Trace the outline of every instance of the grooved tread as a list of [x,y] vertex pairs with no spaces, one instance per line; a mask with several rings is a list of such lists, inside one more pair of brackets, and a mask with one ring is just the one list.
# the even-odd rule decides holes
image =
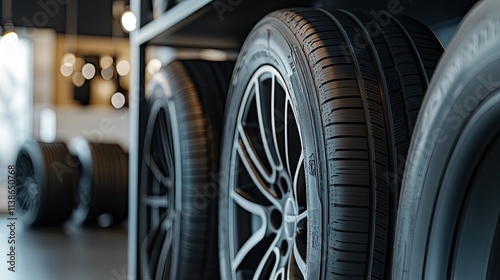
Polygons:
[[[302,50],[308,59],[310,70],[314,77],[324,130],[329,182],[329,216],[326,221],[329,226],[327,272],[328,278],[357,279],[368,277],[375,279],[384,279],[390,261],[391,233],[395,220],[395,214],[404,163],[413,129],[424,94],[442,51],[442,47],[429,29],[412,19],[390,16],[391,21],[383,27],[369,14],[364,12],[327,11],[311,9],[290,9],[271,14],[286,24],[301,44]],[[373,21],[379,33],[371,37],[365,26]]]

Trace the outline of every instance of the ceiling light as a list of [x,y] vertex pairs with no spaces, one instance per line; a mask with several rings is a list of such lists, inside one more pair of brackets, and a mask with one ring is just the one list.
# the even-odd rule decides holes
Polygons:
[[127,10],[122,14],[121,21],[123,27],[126,31],[131,32],[135,30],[137,22],[137,20],[135,16],[130,10]]

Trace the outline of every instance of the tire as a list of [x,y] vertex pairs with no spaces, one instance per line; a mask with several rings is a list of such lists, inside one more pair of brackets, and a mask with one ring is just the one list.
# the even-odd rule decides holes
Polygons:
[[108,227],[112,225],[119,225],[127,217],[128,211],[128,156],[119,145],[100,143],[92,143],[83,138],[77,137],[70,142],[69,147],[71,153],[78,158],[80,165],[80,179],[74,191],[76,206],[72,216],[73,223],[86,226],[97,225],[101,227]]
[[500,260],[500,176],[498,172],[500,153],[500,54],[497,49],[500,44],[500,3],[496,1],[480,1],[465,18],[437,68],[430,85],[415,129],[404,175],[404,182],[397,221],[394,254],[393,279],[500,279],[500,271],[498,267]]
[[[282,277],[313,279],[384,279],[392,257],[392,231],[394,227],[400,181],[405,158],[416,117],[430,76],[438,59],[421,51],[428,47],[432,54],[442,52],[442,48],[429,29],[410,19],[398,20],[387,14],[388,21],[383,25],[367,13],[340,11],[331,12],[317,9],[290,9],[272,13],[259,22],[249,35],[239,55],[229,92],[222,143],[219,210],[219,242],[222,276],[226,279],[275,279]],[[368,24],[377,31],[371,37],[367,29]],[[422,40],[413,40],[411,36],[418,36]]]
[[153,77],[149,89],[148,114],[144,140],[139,203],[139,274],[141,279],[218,279],[217,240],[217,206],[218,182],[217,177],[219,132],[222,120],[223,104],[232,69],[232,63],[223,63],[199,61],[176,61],[166,66],[164,70]]
[[50,143],[37,142],[34,140],[30,140],[23,145],[18,154],[16,162],[16,178],[17,182],[16,209],[26,224],[34,226],[53,226],[63,224],[71,214],[74,206],[73,189],[77,184],[79,176],[79,161],[70,154],[65,144],[60,142]]

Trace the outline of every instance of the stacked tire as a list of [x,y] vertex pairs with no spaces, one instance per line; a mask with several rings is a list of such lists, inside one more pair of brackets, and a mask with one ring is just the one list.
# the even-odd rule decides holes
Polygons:
[[113,225],[117,225],[124,221],[128,215],[128,156],[119,145],[115,144],[99,143],[92,143],[83,138],[77,137],[70,142],[70,152],[78,158],[80,165],[80,177],[78,185],[74,189],[74,196],[76,208],[73,212],[72,219],[73,223],[80,225],[98,225],[102,227],[107,227]]
[[20,150],[16,162],[16,173],[17,187],[16,202],[18,211],[23,217],[24,221],[28,224],[36,226],[48,226],[59,225],[63,223],[70,217],[72,209],[74,208],[73,189],[77,183],[80,175],[79,164],[78,160],[70,154],[65,144],[60,142],[52,143],[43,143],[32,140],[24,144]]
[[82,138],[76,138],[71,142],[69,147],[63,142],[46,143],[31,140],[24,144],[20,150],[16,162],[16,169],[17,191],[16,199],[19,211],[26,224],[34,226],[58,226],[70,219],[75,225],[95,225],[103,227],[120,224],[127,217],[128,209],[128,157],[120,146],[112,144],[91,143]]

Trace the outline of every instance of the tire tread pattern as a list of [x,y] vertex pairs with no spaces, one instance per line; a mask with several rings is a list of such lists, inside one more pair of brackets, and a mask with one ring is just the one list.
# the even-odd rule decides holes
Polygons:
[[[327,242],[328,246],[326,269],[328,279],[358,279],[368,277],[375,279],[384,279],[391,259],[392,233],[395,221],[395,214],[402,173],[411,135],[427,85],[442,51],[442,47],[429,29],[411,19],[390,17],[389,24],[382,26],[369,13],[304,9],[276,11],[272,16],[285,23],[301,43],[302,50],[308,59],[310,70],[314,77],[321,109],[328,162],[329,205],[330,213],[328,219]],[[369,22],[374,22],[379,33],[372,37],[366,27]]]

